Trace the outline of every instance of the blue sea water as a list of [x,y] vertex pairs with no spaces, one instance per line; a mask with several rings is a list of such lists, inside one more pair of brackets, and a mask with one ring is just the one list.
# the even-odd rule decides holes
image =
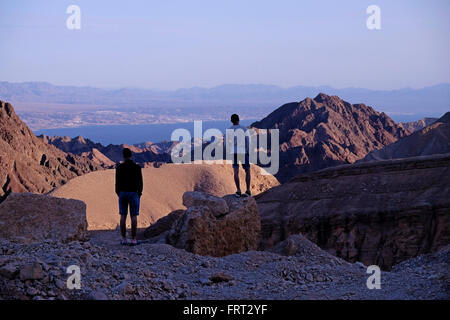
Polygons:
[[[176,129],[183,128],[190,131],[193,138],[194,132],[194,122],[185,122],[187,123],[163,124],[135,125],[115,125],[93,126],[89,126],[70,128],[44,129],[33,131],[37,135],[44,134],[48,136],[67,136],[72,137],[81,136],[104,145],[113,144],[135,144],[148,141],[155,142],[160,142],[166,140],[170,140],[172,132]],[[204,121],[202,124],[203,132],[211,128],[215,128],[220,130],[224,133],[227,128],[231,126],[230,121]],[[247,126],[256,120],[242,120],[240,125]]]

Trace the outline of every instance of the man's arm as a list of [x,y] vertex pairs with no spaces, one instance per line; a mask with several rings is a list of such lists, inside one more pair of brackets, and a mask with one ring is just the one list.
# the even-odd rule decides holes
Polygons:
[[119,167],[116,168],[115,177],[115,191],[117,195],[118,197],[120,193],[120,183],[119,179],[120,181]]
[[143,191],[143,184],[142,169],[139,165],[138,167],[138,192],[139,196],[141,196]]

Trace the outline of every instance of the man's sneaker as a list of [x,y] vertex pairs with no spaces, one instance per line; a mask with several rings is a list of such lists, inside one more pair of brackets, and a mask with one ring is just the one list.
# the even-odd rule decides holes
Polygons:
[[140,242],[142,241],[136,240],[132,240],[129,242],[129,246],[136,246],[142,243]]
[[235,194],[235,197],[240,198],[242,195],[243,194],[239,191],[238,190]]
[[251,197],[251,194],[250,190],[247,190],[243,195],[243,197]]

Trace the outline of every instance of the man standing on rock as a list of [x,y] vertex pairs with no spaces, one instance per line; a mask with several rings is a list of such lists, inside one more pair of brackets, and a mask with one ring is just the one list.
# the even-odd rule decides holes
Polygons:
[[[142,171],[141,167],[132,161],[132,153],[130,149],[124,147],[123,152],[124,161],[116,168],[115,187],[115,191],[119,198],[120,228],[122,238],[121,243],[123,245],[137,245],[138,243],[136,238],[137,228],[137,216],[139,215],[140,199],[143,189],[143,184]],[[130,208],[131,226],[131,232],[132,238],[130,243],[127,242],[126,233],[126,219],[128,212],[128,207]]]
[[[235,140],[226,145],[232,145],[234,149],[232,152],[232,159],[234,174],[234,179],[237,190],[235,194],[238,197],[247,197],[251,196],[250,186],[251,184],[251,177],[249,155],[249,138],[246,133],[247,129],[239,124],[240,120],[238,114],[233,114],[231,117],[231,122],[234,124],[226,130],[233,133],[229,136]],[[241,192],[240,186],[239,169],[239,162],[241,162],[246,175],[246,186],[247,190],[243,195]],[[238,136],[243,134],[245,135],[245,139],[239,139]]]

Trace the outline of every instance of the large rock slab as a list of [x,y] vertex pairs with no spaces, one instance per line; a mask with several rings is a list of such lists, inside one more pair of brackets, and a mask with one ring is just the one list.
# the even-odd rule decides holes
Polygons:
[[[237,198],[233,196],[227,196],[220,198],[200,192],[195,193],[190,192],[183,196],[184,203],[188,206],[187,210],[173,212],[168,219],[156,223],[154,227],[150,227],[145,234],[158,238],[158,235],[166,235],[165,241],[169,244],[196,254],[218,257],[241,252],[257,249],[260,238],[261,223],[256,202],[253,198]],[[172,218],[176,218],[169,230],[167,224]],[[218,206],[213,206],[214,202]]]
[[384,161],[336,167],[310,174],[301,175],[287,183],[256,196],[261,217],[262,233],[261,249],[272,248],[292,235],[300,233],[323,249],[332,254],[352,262],[360,261],[367,265],[375,264],[385,269],[390,269],[393,265],[418,255],[437,251],[450,243],[450,155],[437,155],[433,156]]
[[82,201],[57,198],[49,196],[29,193],[11,193],[4,202],[0,204],[0,238],[11,240],[37,241],[47,239],[66,241],[77,240],[84,240],[87,235],[86,206]]

